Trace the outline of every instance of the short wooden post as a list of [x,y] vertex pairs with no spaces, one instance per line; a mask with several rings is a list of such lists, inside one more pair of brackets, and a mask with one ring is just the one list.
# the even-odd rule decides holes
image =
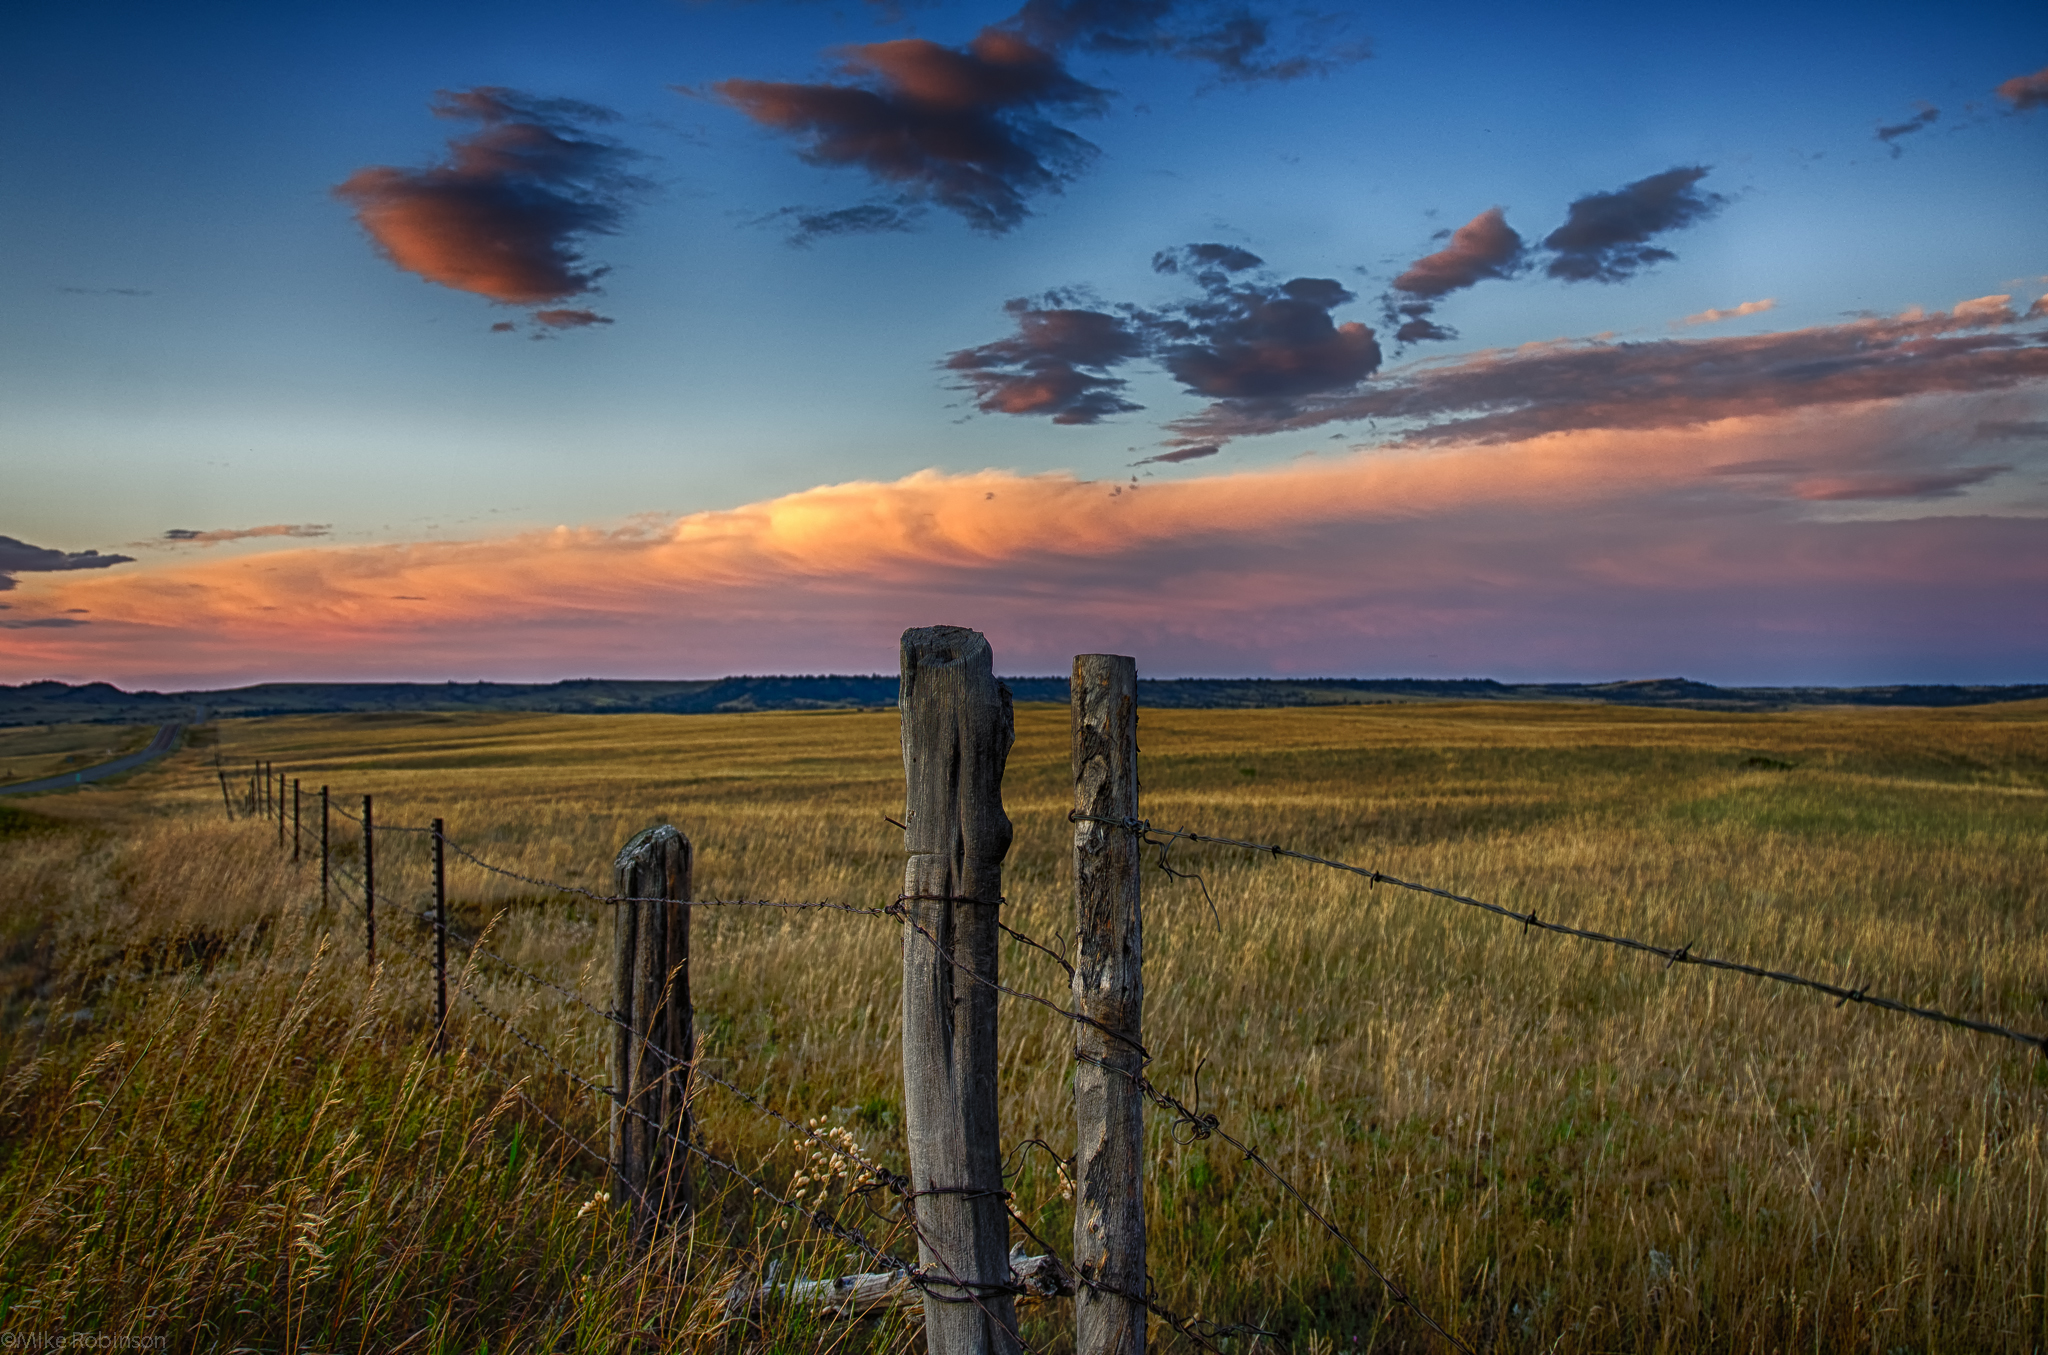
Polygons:
[[996,990],[1002,868],[1013,834],[1001,800],[1001,781],[1014,735],[1011,693],[993,677],[991,652],[984,635],[961,627],[908,629],[902,636],[900,701],[906,788],[903,1046],[907,1143],[921,1265],[929,1275],[959,1282],[928,1284],[923,1301],[929,1355],[1015,1355],[1020,1349],[1008,1258],[1009,1220],[1002,1186],[998,1115]]
[[431,831],[435,918],[435,967],[437,994],[436,1052],[445,1051],[448,1012],[447,993],[447,956],[446,951],[447,929],[443,819],[434,818]]
[[632,1210],[631,1237],[644,1246],[664,1222],[694,1207],[693,1180],[684,1144],[690,1137],[690,1068],[694,1055],[689,975],[689,941],[693,862],[690,840],[670,825],[643,830],[627,842],[614,861],[615,912],[615,961],[611,1141],[614,1170],[613,1203]]
[[1077,1024],[1074,1093],[1076,1124],[1074,1247],[1076,1355],[1144,1355],[1148,1311],[1136,1300],[1146,1289],[1146,1237],[1143,1207],[1143,1100],[1135,1080],[1141,1074],[1142,934],[1138,837],[1122,822],[1138,815],[1136,668],[1131,657],[1092,654],[1075,657],[1071,687],[1077,953],[1072,983],[1075,1010],[1100,1026]]
[[292,778],[291,785],[292,824],[292,862],[297,863],[301,857],[301,790],[299,778]]
[[285,844],[285,804],[284,789],[285,773],[277,773],[274,780],[275,802],[275,813],[277,828],[277,844],[281,851]]
[[224,810],[230,822],[235,819],[231,798],[230,791],[224,768],[216,768],[223,796]]
[[373,810],[372,796],[365,794],[362,800],[362,855],[366,934],[366,950],[368,965],[374,970],[376,962],[375,950],[376,940],[375,915]]
[[329,786],[323,785],[320,789],[320,853],[321,875],[321,901],[323,909],[329,904],[330,874],[330,801]]

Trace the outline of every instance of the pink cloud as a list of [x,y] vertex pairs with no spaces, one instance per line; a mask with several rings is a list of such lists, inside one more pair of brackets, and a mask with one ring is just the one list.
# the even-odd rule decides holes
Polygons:
[[[617,529],[561,528],[506,538],[284,549],[257,557],[196,559],[118,574],[25,579],[16,616],[26,622],[87,606],[90,626],[11,630],[0,678],[91,677],[172,686],[271,678],[698,676],[744,671],[886,670],[900,629],[944,619],[988,630],[1006,671],[1060,671],[1070,654],[1098,648],[1138,654],[1148,672],[1321,672],[1597,676],[1679,673],[1719,680],[1991,679],[2048,665],[2048,504],[2006,503],[1996,486],[2039,481],[2039,454],[2016,446],[2011,477],[1960,461],[1981,422],[2027,412],[2008,397],[1942,397],[1727,419],[1692,429],[1562,431],[1514,441],[1376,449],[1144,486],[994,471],[821,486],[765,502]],[[1929,517],[1911,499],[1932,499],[1957,516]]]

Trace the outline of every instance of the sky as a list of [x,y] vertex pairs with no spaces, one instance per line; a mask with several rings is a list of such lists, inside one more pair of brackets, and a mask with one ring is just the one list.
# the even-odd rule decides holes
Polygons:
[[901,629],[944,622],[984,630],[1003,673],[1060,673],[1078,652],[1134,654],[1142,674],[1592,680],[1678,676],[1737,685],[2048,682],[2048,11],[2038,5],[1300,6],[1256,0],[1029,0],[988,4],[702,0],[176,7],[83,1],[11,8],[1,20],[0,212],[0,682],[97,681],[168,690],[275,680],[515,680],[892,671]]

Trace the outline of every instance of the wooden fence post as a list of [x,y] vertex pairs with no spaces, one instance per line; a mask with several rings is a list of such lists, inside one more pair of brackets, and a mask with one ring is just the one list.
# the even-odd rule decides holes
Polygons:
[[230,822],[234,821],[235,816],[232,805],[229,787],[224,768],[217,768],[217,772],[220,782],[224,803],[224,809]]
[[362,855],[366,934],[366,953],[369,967],[374,970],[376,962],[375,949],[376,940],[375,917],[373,808],[372,796],[365,794],[362,801]]
[[633,1240],[644,1246],[667,1219],[694,1208],[693,1180],[686,1151],[678,1144],[690,1138],[690,1068],[694,1053],[689,977],[689,938],[694,860],[690,841],[673,826],[662,825],[634,835],[614,860],[614,894],[631,902],[615,902],[615,964],[611,1136],[615,1205],[631,1207]]
[[444,821],[436,817],[432,822],[431,830],[435,917],[435,966],[437,998],[436,1052],[445,1052],[448,1011],[447,996],[447,959],[446,950],[447,928],[446,911]]
[[291,784],[292,828],[292,848],[291,859],[295,864],[301,859],[301,794],[300,779],[292,778]]
[[984,635],[961,627],[941,626],[908,630],[902,635],[900,701],[906,786],[903,1044],[906,1134],[921,1264],[928,1274],[961,1282],[928,1284],[923,1298],[929,1355],[1015,1355],[1020,1350],[1008,1259],[1009,1220],[1003,1192],[998,1131],[996,990],[1002,867],[1013,833],[1001,801],[1001,780],[1014,735],[1011,693],[993,677],[991,652]]
[[1142,1297],[1146,1288],[1146,1238],[1143,1205],[1143,1100],[1135,1079],[1141,1074],[1142,942],[1139,840],[1122,821],[1138,814],[1136,661],[1116,655],[1080,655],[1074,660],[1071,690],[1077,952],[1072,988],[1075,1010],[1101,1027],[1077,1023],[1074,1098],[1076,1124],[1074,1248],[1076,1355],[1144,1355],[1148,1313],[1141,1302],[1091,1287],[1091,1282]]

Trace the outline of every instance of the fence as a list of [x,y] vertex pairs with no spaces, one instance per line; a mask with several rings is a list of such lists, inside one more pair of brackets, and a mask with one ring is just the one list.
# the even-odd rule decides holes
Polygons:
[[[1386,1295],[1450,1348],[1469,1351],[1292,1180],[1214,1113],[1193,1109],[1146,1076],[1141,875],[1144,867],[1209,888],[1172,856],[1184,844],[1271,855],[1491,913],[1531,934],[1552,934],[1811,990],[1837,999],[2015,1042],[2048,1054],[2048,1038],[1784,971],[1584,928],[1284,846],[1155,826],[1139,814],[1135,662],[1122,656],[1079,655],[1072,680],[1075,931],[1071,958],[1003,922],[1002,868],[1012,839],[1000,792],[1012,735],[1010,700],[978,632],[940,626],[906,632],[901,643],[906,862],[903,890],[887,905],[693,898],[693,845],[671,825],[636,834],[613,860],[610,895],[501,868],[452,840],[441,818],[424,825],[378,823],[370,795],[355,815],[319,786],[317,825],[307,826],[302,783],[264,762],[254,766],[241,796],[221,771],[224,809],[275,820],[278,846],[299,860],[316,826],[323,905],[340,889],[360,902],[366,962],[377,967],[379,906],[431,932],[436,1046],[449,1048],[449,940],[462,947],[462,973],[482,962],[557,996],[610,1030],[610,1061],[603,1080],[586,1075],[489,1004],[458,974],[456,994],[563,1078],[610,1104],[604,1152],[518,1093],[568,1144],[604,1165],[640,1244],[695,1205],[694,1164],[723,1175],[860,1255],[873,1268],[861,1274],[759,1286],[745,1300],[812,1303],[844,1316],[916,1302],[934,1355],[1006,1355],[1022,1351],[1015,1301],[1072,1295],[1077,1355],[1144,1355],[1149,1314],[1191,1344],[1216,1352],[1221,1337],[1269,1333],[1182,1314],[1159,1296],[1146,1269],[1142,1171],[1145,1109],[1165,1114],[1181,1139],[1227,1143],[1296,1203]],[[887,921],[902,931],[907,1175],[890,1171],[854,1146],[708,1070],[695,1056],[689,917],[701,906],[834,911]],[[1004,1188],[997,1114],[997,998],[1034,1002],[1074,1026],[1074,1155],[1058,1160],[1074,1185],[1074,1232],[1065,1254],[1032,1229]],[[450,851],[480,870],[613,909],[615,946],[610,1006],[524,968],[449,925],[445,873]],[[861,1171],[859,1194],[894,1196],[889,1221],[917,1239],[917,1260],[896,1255],[855,1221],[779,1189],[710,1149],[693,1127],[693,1098],[707,1085]],[[431,848],[431,912],[396,901],[378,885],[376,842],[384,834],[423,835]],[[1072,980],[1064,1000],[1002,983],[995,962],[1001,935],[1049,954]],[[333,859],[332,816],[354,823],[362,845],[359,875]],[[1011,1253],[1013,1225],[1043,1250],[1038,1257]],[[517,1090],[521,1083],[472,1050],[485,1067]]]

